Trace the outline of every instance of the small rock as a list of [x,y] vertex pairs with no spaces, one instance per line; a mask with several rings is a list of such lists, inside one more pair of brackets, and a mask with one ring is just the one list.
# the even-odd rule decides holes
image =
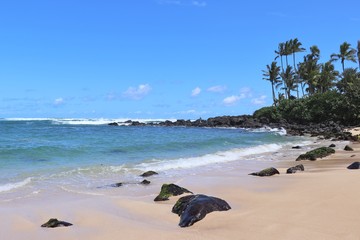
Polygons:
[[301,164],[293,167],[288,168],[286,173],[289,174],[296,173],[298,171],[304,171],[304,166]]
[[360,167],[360,162],[355,162],[353,163],[346,168],[348,169],[359,169]]
[[231,209],[230,205],[225,201],[219,198],[204,195],[198,194],[200,195],[192,195],[181,197],[175,204],[172,209],[172,212],[179,215],[180,217],[179,227],[188,227],[192,225],[196,222],[201,220],[209,213],[216,211],[226,211]]
[[59,221],[59,220],[55,218],[51,218],[49,221],[41,225],[41,227],[51,228],[62,227],[66,227],[74,225],[68,222],[63,221]]
[[346,145],[344,149],[346,151],[354,151],[353,148],[349,147],[351,146]]
[[151,183],[151,182],[145,179],[139,184],[148,185]]
[[169,197],[173,196],[177,196],[182,194],[185,193],[191,193],[192,195],[192,192],[186,189],[174,184],[163,184],[161,188],[161,190],[159,194],[154,200],[155,201],[162,201],[169,200]]
[[337,146],[334,144],[329,145],[330,148],[333,148]]
[[355,157],[357,155],[352,155],[349,157]]
[[112,187],[119,187],[123,185],[123,183],[119,182],[120,183],[116,183],[109,185]]
[[278,170],[275,168],[271,167],[269,168],[268,168],[258,172],[251,173],[248,175],[261,176],[259,177],[267,176],[271,176],[276,174],[280,174]]
[[293,147],[291,148],[293,149],[301,149],[301,146],[295,146]]
[[148,171],[146,172],[145,172],[139,176],[143,177],[148,177],[154,175],[158,175],[158,173],[154,171]]

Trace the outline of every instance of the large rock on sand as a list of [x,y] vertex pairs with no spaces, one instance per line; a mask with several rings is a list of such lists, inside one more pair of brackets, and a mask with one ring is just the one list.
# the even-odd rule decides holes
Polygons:
[[266,176],[271,176],[276,174],[280,174],[278,170],[276,168],[270,167],[271,168],[267,168],[258,172],[251,173],[248,175],[259,176],[261,177]]
[[298,171],[304,171],[304,166],[301,164],[298,165],[293,167],[288,168],[286,173],[288,174],[292,174],[297,172]]
[[192,192],[186,189],[174,184],[163,184],[161,188],[161,190],[159,194],[154,200],[155,201],[162,201],[169,200],[169,197],[173,196],[177,196],[186,193],[191,193],[192,195]]
[[296,160],[296,161],[305,160],[311,160],[313,161],[317,159],[318,158],[322,158],[330,155],[336,152],[335,151],[333,148],[327,147],[320,147],[305,153],[306,154],[301,154]]
[[191,195],[185,196],[180,198],[172,208],[172,212],[178,214],[180,217],[179,227],[188,227],[192,225],[196,222],[201,220],[209,213],[215,211],[227,211],[231,208],[227,202],[219,198],[204,195],[198,194],[200,195]]
[[353,163],[346,168],[348,169],[360,169],[360,162],[355,162]]
[[143,177],[148,177],[154,175],[158,175],[158,173],[154,171],[148,171],[146,172],[145,172],[139,176]]
[[59,220],[55,218],[51,218],[49,221],[41,225],[41,227],[51,228],[62,227],[66,227],[74,225],[68,222],[63,221],[59,221]]

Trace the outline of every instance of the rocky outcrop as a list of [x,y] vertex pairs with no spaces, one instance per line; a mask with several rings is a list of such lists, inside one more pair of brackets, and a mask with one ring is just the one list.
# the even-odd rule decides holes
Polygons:
[[190,195],[180,198],[172,208],[172,212],[179,215],[180,219],[179,226],[182,227],[188,227],[201,220],[209,213],[216,211],[226,211],[231,209],[230,205],[225,201],[219,198],[204,195],[198,194],[200,195]]
[[186,193],[191,193],[192,195],[192,192],[186,189],[174,184],[163,184],[161,188],[161,190],[159,194],[154,200],[155,201],[164,201],[169,200],[169,197],[173,196],[177,196]]
[[293,167],[288,168],[286,172],[287,174],[291,174],[295,173],[299,171],[304,171],[304,166],[301,164],[298,165]]
[[327,147],[321,147],[316,149],[315,149],[308,152],[304,154],[301,154],[296,160],[296,161],[305,160],[309,160],[313,161],[317,159],[318,158],[322,158],[330,155],[336,152],[335,151],[333,148]]
[[59,221],[59,220],[55,218],[52,218],[45,223],[40,226],[42,227],[51,228],[62,227],[66,227],[74,225],[68,222],[63,221]]
[[278,170],[276,168],[270,167],[258,172],[251,173],[248,175],[259,176],[261,177],[266,176],[272,176],[276,174],[280,174]]

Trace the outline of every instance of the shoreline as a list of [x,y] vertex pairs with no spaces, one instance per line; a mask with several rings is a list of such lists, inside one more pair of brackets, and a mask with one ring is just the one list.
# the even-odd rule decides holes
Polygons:
[[[155,179],[154,183],[147,187],[141,186],[145,193],[141,196],[131,196],[121,195],[122,189],[113,189],[120,194],[100,195],[85,195],[72,193],[34,198],[29,198],[0,204],[2,228],[8,230],[0,233],[1,239],[74,239],[114,239],[119,237],[129,239],[258,239],[266,237],[268,239],[359,239],[360,231],[356,229],[359,218],[356,213],[357,203],[360,199],[360,194],[353,190],[358,179],[357,170],[346,170],[347,166],[360,159],[360,143],[351,143],[355,151],[351,152],[340,150],[326,158],[315,161],[305,161],[297,162],[291,159],[279,162],[270,162],[280,171],[280,175],[261,178],[244,174],[248,169],[239,169],[234,165],[225,169],[169,179],[168,183],[173,182],[194,192],[222,198],[229,203],[232,209],[225,212],[214,212],[207,215],[204,219],[185,229],[178,227],[179,217],[171,212],[171,208],[179,197],[172,197],[169,201],[158,203],[152,201],[160,190],[161,183]],[[39,226],[51,218],[57,218],[75,224],[69,228],[44,229]],[[305,165],[305,173],[285,174],[287,168],[301,163]],[[258,164],[259,170],[264,165]]]

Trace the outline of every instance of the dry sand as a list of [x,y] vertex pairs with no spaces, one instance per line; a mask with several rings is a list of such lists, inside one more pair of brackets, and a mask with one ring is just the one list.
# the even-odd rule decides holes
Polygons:
[[[179,217],[170,211],[177,198],[172,198],[168,201],[160,203],[152,202],[159,191],[162,183],[156,181],[147,187],[142,187],[145,193],[143,196],[134,197],[109,195],[95,196],[70,193],[32,198],[0,203],[0,239],[68,240],[77,239],[81,240],[110,239],[230,239],[324,239],[328,240],[337,239],[360,239],[360,229],[358,225],[360,221],[359,207],[360,203],[360,193],[357,189],[360,178],[360,170],[346,170],[347,165],[360,160],[360,144],[353,142],[354,152],[347,152],[339,149],[336,154],[322,160],[301,162],[305,167],[305,172],[286,175],[286,169],[299,163],[292,160],[280,163],[276,165],[282,174],[263,178],[250,176],[234,168],[224,174],[224,171],[187,176],[182,179],[169,179],[169,182],[174,182],[195,192],[222,198],[230,204],[232,209],[225,212],[214,212],[209,214],[201,221],[188,228],[178,228]],[[71,222],[75,226],[52,229],[41,228],[40,225],[52,217]]]

